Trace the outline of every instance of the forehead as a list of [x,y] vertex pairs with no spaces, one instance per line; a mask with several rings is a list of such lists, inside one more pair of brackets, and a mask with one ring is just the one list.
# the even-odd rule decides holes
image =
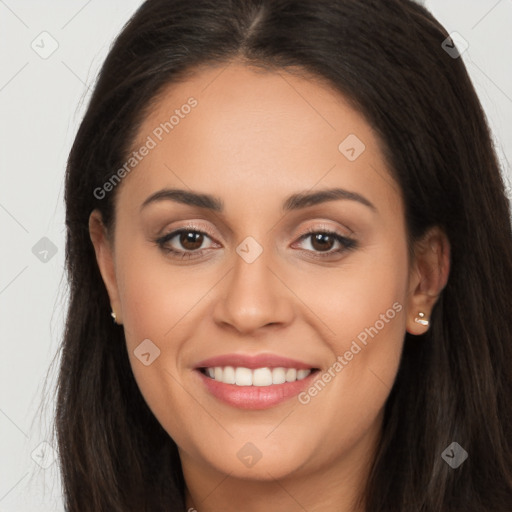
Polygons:
[[380,142],[372,128],[341,94],[325,83],[313,77],[280,70],[272,71],[232,63],[199,69],[182,81],[171,84],[163,90],[139,129],[134,150],[149,144],[151,148],[124,181],[133,183],[130,193],[142,195],[171,184],[186,188],[223,193],[249,191],[253,194],[266,192],[266,198],[312,188],[316,185],[366,189],[368,195],[380,195],[396,203],[397,188],[389,173],[380,148]]
[[[139,141],[167,121],[171,121],[172,129],[162,134],[168,144],[190,138],[200,139],[203,152],[213,146],[218,153],[227,151],[232,155],[234,148],[263,149],[272,150],[277,147],[283,152],[292,149],[300,153],[312,153],[313,142],[323,140],[337,151],[339,140],[348,129],[363,139],[374,138],[371,128],[357,111],[352,109],[344,97],[327,84],[310,75],[302,76],[282,70],[270,71],[260,68],[231,63],[223,66],[201,67],[185,80],[165,87],[139,131]],[[198,104],[188,113],[181,112],[190,98],[194,98]],[[278,151],[273,151],[271,156],[276,156]]]

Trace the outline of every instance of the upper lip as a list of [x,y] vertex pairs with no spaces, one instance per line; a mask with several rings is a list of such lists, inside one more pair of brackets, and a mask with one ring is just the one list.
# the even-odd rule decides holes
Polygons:
[[269,367],[273,368],[278,367],[302,369],[309,369],[316,368],[314,365],[286,357],[267,353],[251,355],[245,354],[238,354],[226,354],[212,357],[201,361],[194,366],[197,368],[220,367],[230,366],[235,367],[243,367],[253,369],[265,367]]

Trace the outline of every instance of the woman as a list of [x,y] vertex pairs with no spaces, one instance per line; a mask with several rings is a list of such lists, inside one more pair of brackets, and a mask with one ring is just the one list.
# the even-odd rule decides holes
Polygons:
[[59,383],[56,423],[67,511],[262,510],[364,512],[504,512],[512,509],[512,331],[508,318],[512,309],[512,239],[509,206],[485,118],[472,85],[447,33],[426,9],[409,0],[235,0],[223,1],[147,0],[125,26],[106,59],[69,158],[66,180],[67,260],[71,291]]

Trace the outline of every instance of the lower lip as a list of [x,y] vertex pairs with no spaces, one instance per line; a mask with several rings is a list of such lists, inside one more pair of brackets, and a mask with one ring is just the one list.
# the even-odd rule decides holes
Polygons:
[[215,380],[207,376],[200,371],[196,370],[210,393],[220,400],[234,407],[245,409],[265,409],[279,404],[297,395],[311,384],[312,379],[317,375],[317,371],[311,372],[306,378],[292,382],[288,382],[267,386],[239,386],[232,384],[226,384]]

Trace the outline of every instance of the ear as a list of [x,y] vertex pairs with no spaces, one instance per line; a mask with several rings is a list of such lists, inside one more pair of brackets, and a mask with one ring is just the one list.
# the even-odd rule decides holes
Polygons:
[[122,310],[119,295],[114,263],[113,244],[109,238],[107,228],[104,226],[101,214],[98,210],[94,210],[89,217],[89,229],[90,237],[94,247],[97,263],[110,299],[112,311],[115,315],[114,321],[118,324],[122,324]]
[[423,321],[430,321],[432,310],[448,280],[450,265],[450,246],[447,236],[440,227],[433,227],[419,240],[414,244],[414,257],[409,276],[409,292],[407,304],[407,318],[406,329],[410,334],[417,335],[425,333],[430,326]]

